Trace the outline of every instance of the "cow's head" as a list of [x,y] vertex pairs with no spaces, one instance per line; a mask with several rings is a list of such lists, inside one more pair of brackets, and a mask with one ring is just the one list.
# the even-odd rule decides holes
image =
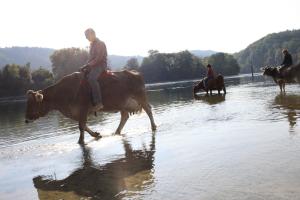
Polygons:
[[273,67],[267,66],[263,68],[260,69],[263,71],[263,75],[265,76],[269,76],[273,77],[277,75],[278,72],[279,74],[277,67]]
[[201,80],[198,84],[194,86],[194,94],[195,94],[202,90],[205,90],[203,82],[203,80]]
[[41,117],[41,106],[43,99],[43,93],[42,95],[41,91],[36,91],[30,90],[28,91],[27,92],[27,105],[26,109],[25,122],[27,123],[37,119],[40,117]]

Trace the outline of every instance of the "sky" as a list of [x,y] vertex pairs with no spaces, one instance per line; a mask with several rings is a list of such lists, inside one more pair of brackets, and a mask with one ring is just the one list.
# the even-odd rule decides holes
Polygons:
[[205,0],[87,0],[1,0],[0,15],[0,47],[22,46],[55,48],[56,49],[72,47],[86,48],[89,44],[84,35],[84,31],[88,28],[93,28],[96,32],[98,38],[106,43],[109,54],[122,55],[147,55],[148,50],[153,49],[163,52],[174,52],[199,49],[231,53],[237,52],[245,48],[253,42],[270,33],[296,29],[300,29],[300,0]]

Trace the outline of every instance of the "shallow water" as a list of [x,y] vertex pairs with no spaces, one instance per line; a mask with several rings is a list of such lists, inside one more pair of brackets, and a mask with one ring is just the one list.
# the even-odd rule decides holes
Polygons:
[[131,116],[124,128],[122,136],[111,136],[119,122],[120,114],[103,114],[97,117],[91,117],[89,124],[92,129],[99,131],[104,137],[97,141],[86,134],[86,145],[82,148],[76,143],[79,135],[76,123],[55,112],[28,125],[24,123],[24,102],[0,103],[0,199],[84,199],[90,197],[94,199],[300,199],[300,140],[299,136],[300,94],[299,85],[288,85],[286,94],[280,94],[279,88],[270,80],[257,75],[253,81],[249,76],[226,77],[227,95],[206,97],[202,94],[195,100],[192,94],[192,86],[195,81],[187,81],[147,85],[149,100],[153,107],[154,117],[159,129],[153,134],[151,130],[149,121],[145,113]]

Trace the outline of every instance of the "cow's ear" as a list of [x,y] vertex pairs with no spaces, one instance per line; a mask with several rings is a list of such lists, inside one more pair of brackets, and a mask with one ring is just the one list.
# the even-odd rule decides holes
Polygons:
[[38,92],[35,94],[36,101],[38,102],[42,102],[43,100],[43,95]]
[[29,97],[29,96],[34,94],[35,92],[32,90],[28,90],[26,93],[27,97]]

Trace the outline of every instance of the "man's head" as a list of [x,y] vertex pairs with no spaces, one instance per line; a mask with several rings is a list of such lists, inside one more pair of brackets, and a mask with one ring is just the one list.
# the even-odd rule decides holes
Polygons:
[[96,38],[96,36],[95,32],[92,28],[88,28],[85,32],[85,35],[87,39],[91,42],[94,42]]
[[284,55],[288,53],[288,50],[287,49],[283,49],[282,52]]
[[211,65],[209,64],[205,67],[210,68],[211,68]]

